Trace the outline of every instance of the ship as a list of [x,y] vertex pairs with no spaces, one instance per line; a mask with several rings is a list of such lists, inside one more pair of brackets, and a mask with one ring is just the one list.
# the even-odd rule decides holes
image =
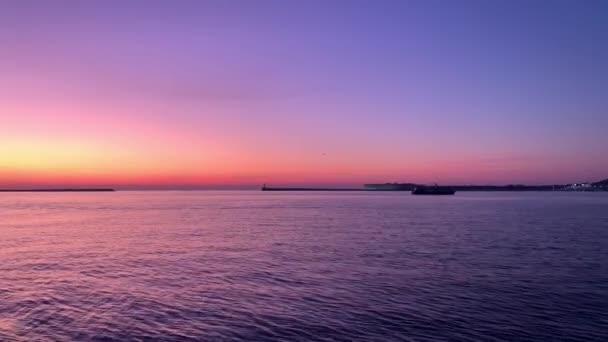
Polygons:
[[420,185],[416,186],[412,191],[413,196],[414,195],[453,195],[455,194],[455,190],[451,187],[445,186],[438,186],[436,183],[434,186],[430,186]]

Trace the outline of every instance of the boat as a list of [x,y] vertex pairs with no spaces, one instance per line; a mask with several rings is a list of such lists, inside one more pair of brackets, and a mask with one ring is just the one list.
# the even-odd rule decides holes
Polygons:
[[447,186],[439,186],[436,184],[433,186],[429,186],[419,185],[415,187],[412,191],[413,196],[414,195],[454,195],[456,191],[452,188]]

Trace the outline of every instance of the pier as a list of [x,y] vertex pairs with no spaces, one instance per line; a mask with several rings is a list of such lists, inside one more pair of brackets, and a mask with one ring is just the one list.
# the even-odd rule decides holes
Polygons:
[[114,192],[116,189],[106,188],[84,188],[80,189],[62,188],[56,189],[0,189],[0,192]]

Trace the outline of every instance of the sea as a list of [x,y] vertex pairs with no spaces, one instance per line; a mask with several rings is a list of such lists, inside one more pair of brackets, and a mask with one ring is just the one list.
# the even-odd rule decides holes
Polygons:
[[524,341],[608,341],[608,193],[522,192],[460,192],[453,196],[416,196],[402,192],[135,191],[106,193],[0,193],[0,341]]

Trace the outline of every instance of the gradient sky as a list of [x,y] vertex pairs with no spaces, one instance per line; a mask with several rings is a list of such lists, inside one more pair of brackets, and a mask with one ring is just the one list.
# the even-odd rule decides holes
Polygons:
[[323,184],[342,185],[390,181],[462,183],[554,183],[601,180],[608,175],[608,1],[314,1],[154,1],[45,1],[9,0],[0,2],[0,187],[43,185],[186,186],[273,184]]

